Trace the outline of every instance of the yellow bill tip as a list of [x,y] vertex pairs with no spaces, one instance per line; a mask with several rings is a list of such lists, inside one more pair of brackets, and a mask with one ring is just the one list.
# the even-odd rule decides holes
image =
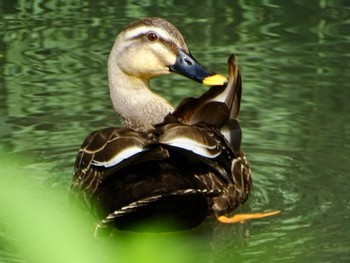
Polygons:
[[203,79],[202,83],[206,85],[214,86],[215,85],[220,85],[220,86],[225,84],[226,82],[227,84],[227,78],[219,74],[214,74],[216,75],[209,76]]

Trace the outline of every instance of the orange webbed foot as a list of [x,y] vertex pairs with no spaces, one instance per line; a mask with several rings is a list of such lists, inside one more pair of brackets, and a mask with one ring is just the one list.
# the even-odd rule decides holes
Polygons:
[[222,223],[228,224],[239,223],[243,223],[247,220],[251,219],[255,219],[267,217],[275,215],[280,213],[280,211],[278,210],[276,211],[269,212],[263,213],[243,214],[237,214],[231,217],[221,216],[217,217],[217,220]]

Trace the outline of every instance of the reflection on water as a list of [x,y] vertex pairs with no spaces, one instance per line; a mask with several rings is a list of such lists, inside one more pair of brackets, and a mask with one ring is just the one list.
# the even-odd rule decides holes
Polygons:
[[[241,123],[243,130],[243,147],[252,165],[254,180],[254,192],[243,210],[260,211],[279,209],[283,212],[277,217],[235,226],[219,225],[211,221],[207,223],[213,228],[213,236],[210,241],[210,248],[203,244],[213,261],[231,261],[258,262],[262,259],[296,262],[346,262],[350,260],[349,215],[350,206],[348,173],[350,152],[349,87],[350,64],[349,47],[350,6],[344,1],[263,1],[259,4],[255,1],[192,1],[159,2],[156,6],[148,1],[107,1],[50,1],[0,1],[1,25],[0,38],[0,60],[2,73],[0,77],[0,149],[9,153],[34,156],[36,163],[24,164],[31,169],[47,171],[47,177],[32,182],[44,186],[69,185],[76,150],[89,131],[110,125],[120,125],[109,100],[106,72],[106,60],[115,36],[126,23],[141,16],[165,16],[180,28],[192,52],[202,63],[219,72],[226,72],[226,59],[231,52],[236,53],[243,72],[244,84]],[[176,75],[153,80],[154,89],[175,104],[185,96],[200,94],[204,90],[198,85]]]

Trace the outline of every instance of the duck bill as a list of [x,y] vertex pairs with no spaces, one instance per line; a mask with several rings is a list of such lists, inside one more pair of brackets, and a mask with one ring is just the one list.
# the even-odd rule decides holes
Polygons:
[[190,54],[188,54],[182,50],[180,50],[176,60],[175,64],[169,67],[170,72],[171,71],[187,77],[193,80],[197,81],[206,85],[223,85],[227,83],[227,79],[223,76],[215,73],[207,69],[197,62],[195,58]]

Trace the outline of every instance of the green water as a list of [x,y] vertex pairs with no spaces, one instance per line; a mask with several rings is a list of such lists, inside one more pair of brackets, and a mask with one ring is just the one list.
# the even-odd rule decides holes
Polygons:
[[[224,225],[208,220],[198,232],[206,237],[196,241],[197,252],[208,256],[211,262],[350,262],[350,160],[350,2],[345,0],[281,1],[209,1],[146,1],[84,1],[80,0],[16,1],[0,0],[0,151],[14,160],[18,155],[25,159],[18,164],[18,168],[40,174],[32,180],[32,184],[46,190],[49,196],[52,189],[63,187],[68,189],[72,174],[75,156],[82,141],[90,131],[119,123],[109,98],[106,71],[107,57],[116,35],[126,23],[143,16],[158,16],[168,19],[180,29],[191,51],[202,64],[222,74],[226,73],[226,61],[231,52],[237,54],[243,77],[243,94],[240,121],[243,131],[243,148],[252,166],[254,190],[243,211],[282,210],[281,215],[240,225]],[[153,89],[175,104],[184,97],[199,95],[204,90],[201,86],[179,76],[168,76],[153,81]],[[0,249],[0,261],[8,262],[11,256],[3,257]],[[6,233],[0,233],[2,238],[6,240]]]

